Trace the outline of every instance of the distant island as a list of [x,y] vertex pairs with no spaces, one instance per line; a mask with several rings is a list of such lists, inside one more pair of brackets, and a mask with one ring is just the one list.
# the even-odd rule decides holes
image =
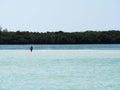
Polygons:
[[61,31],[53,32],[43,32],[45,33],[36,32],[22,31],[18,31],[14,32],[6,30],[0,30],[0,44],[120,44],[120,31],[113,30],[109,31],[93,31],[77,32],[65,32]]

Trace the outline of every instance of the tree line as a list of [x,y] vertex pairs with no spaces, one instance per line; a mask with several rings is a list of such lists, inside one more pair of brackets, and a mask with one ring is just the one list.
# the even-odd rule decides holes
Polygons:
[[41,32],[42,33],[38,32],[34,32],[22,31],[15,31],[17,32],[8,31],[7,29],[5,30],[0,30],[0,44],[120,44],[120,31],[110,30],[112,31],[93,31],[77,32],[65,32],[61,31],[53,32],[43,32],[45,33]]

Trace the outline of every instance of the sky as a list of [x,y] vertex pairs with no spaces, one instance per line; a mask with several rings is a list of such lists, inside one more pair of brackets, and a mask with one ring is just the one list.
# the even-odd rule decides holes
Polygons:
[[6,28],[10,31],[19,31],[17,30],[23,31],[42,32],[52,31],[56,31],[75,32],[92,30],[94,31],[113,30],[120,30],[120,0],[0,0],[0,25],[3,29]]

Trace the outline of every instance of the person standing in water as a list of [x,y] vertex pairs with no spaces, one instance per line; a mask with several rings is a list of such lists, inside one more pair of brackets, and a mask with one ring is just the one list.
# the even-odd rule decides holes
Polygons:
[[33,48],[32,44],[30,47],[30,51],[32,52]]

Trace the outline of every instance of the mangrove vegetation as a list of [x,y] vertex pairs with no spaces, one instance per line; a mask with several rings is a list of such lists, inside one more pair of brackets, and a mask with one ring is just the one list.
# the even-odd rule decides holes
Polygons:
[[13,32],[11,31],[6,30],[8,29],[2,30],[0,28],[0,44],[120,44],[120,31],[110,30],[112,31],[93,31],[77,32],[65,32],[61,31],[53,32],[36,32],[20,31]]

